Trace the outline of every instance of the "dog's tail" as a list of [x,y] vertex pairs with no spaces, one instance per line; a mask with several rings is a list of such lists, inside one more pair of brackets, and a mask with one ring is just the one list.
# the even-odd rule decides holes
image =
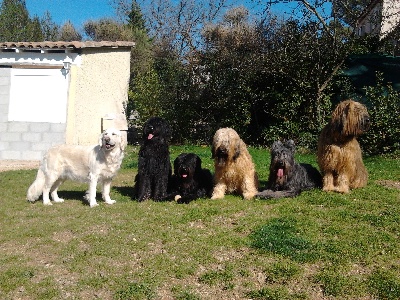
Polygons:
[[41,194],[42,194],[45,182],[45,175],[42,169],[42,167],[40,167],[37,173],[37,176],[34,182],[32,183],[27,192],[27,200],[31,202],[33,202],[37,200]]

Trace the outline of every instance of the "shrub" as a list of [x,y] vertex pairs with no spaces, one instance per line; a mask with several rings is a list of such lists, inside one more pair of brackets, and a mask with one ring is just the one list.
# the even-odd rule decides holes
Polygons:
[[370,155],[393,153],[398,152],[400,147],[400,128],[399,124],[400,106],[400,93],[394,90],[391,84],[384,85],[382,73],[377,73],[377,86],[370,86],[365,88],[368,108],[371,120],[371,125],[370,129],[360,140],[360,142],[363,147],[364,152]]

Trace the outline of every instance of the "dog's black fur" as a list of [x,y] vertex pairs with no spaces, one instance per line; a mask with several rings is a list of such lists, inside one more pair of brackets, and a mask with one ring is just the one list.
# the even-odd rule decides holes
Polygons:
[[164,200],[167,195],[168,183],[170,179],[172,171],[170,162],[169,145],[169,140],[171,136],[171,130],[167,121],[159,117],[152,117],[144,124],[142,137],[143,143],[139,151],[138,160],[138,172],[135,178],[134,197],[140,201],[151,199],[158,201]]
[[271,150],[271,157],[270,170],[267,188],[256,195],[261,198],[271,198],[294,197],[300,194],[302,191],[322,187],[322,178],[320,172],[310,164],[300,164],[296,162],[294,157],[295,151],[295,144],[293,140],[289,140],[284,143],[277,141],[273,143]]
[[181,153],[174,161],[174,174],[171,180],[171,193],[169,194],[169,198],[173,199],[175,198],[178,203],[188,203],[193,200],[200,198],[211,197],[213,186],[213,177],[211,173],[208,169],[202,169],[200,157],[193,153]]

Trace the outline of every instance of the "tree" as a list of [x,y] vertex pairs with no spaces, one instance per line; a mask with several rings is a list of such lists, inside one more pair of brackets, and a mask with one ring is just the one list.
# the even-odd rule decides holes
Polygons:
[[[143,1],[144,13],[149,35],[151,36],[155,43],[169,51],[173,51],[178,55],[180,59],[189,61],[194,53],[200,48],[201,39],[200,38],[202,28],[208,23],[215,21],[221,15],[228,4],[228,0],[204,0],[200,1],[194,0],[183,0],[173,1],[156,0],[152,1]],[[136,1],[128,0],[113,0],[116,6],[120,16],[129,17],[129,13],[132,12],[131,18],[137,16],[136,10],[138,6]]]
[[0,40],[5,41],[34,41],[36,42],[46,40],[56,40],[58,36],[59,26],[55,24],[52,20],[49,12],[45,12],[44,16],[40,18],[37,16],[30,18],[26,5],[24,0],[2,0],[0,8]]
[[26,29],[26,33],[27,41],[42,41],[44,40],[41,26],[41,23],[38,17],[36,15],[28,24]]
[[82,40],[82,36],[81,35],[75,28],[71,22],[71,21],[68,20],[61,28],[60,31],[60,40],[63,41],[69,41],[67,42],[74,41],[78,41]]
[[332,4],[332,15],[337,18],[341,20],[350,26],[356,25],[358,19],[362,12],[368,5],[372,0],[345,0],[347,1],[339,0],[331,0]]
[[133,40],[133,35],[132,31],[128,27],[123,24],[109,18],[103,18],[96,21],[90,20],[84,23],[84,31],[92,40],[97,41],[108,40],[106,41],[129,40]]
[[59,37],[60,26],[53,22],[49,11],[46,11],[40,21],[42,33],[43,33],[43,37],[45,41],[56,41],[60,38]]
[[32,41],[32,32],[29,30],[31,23],[25,2],[24,0],[3,0],[0,7],[0,41]]
[[[207,121],[213,129],[227,126],[235,128],[241,136],[247,140],[249,127],[252,120],[254,106],[256,99],[256,94],[252,92],[255,77],[263,64],[263,58],[258,54],[263,47],[263,38],[256,25],[249,22],[249,11],[243,7],[237,7],[226,12],[221,23],[207,25],[202,32],[206,50],[198,53],[197,60],[201,71],[193,76],[204,76],[199,87],[202,91],[201,96],[195,105],[202,108],[205,117],[202,121]],[[204,78],[205,73],[210,76]]]
[[[182,134],[178,139],[193,138],[199,126],[208,127],[210,136],[216,128],[223,126],[233,126],[248,143],[269,145],[276,139],[294,138],[299,146],[314,148],[317,136],[330,114],[336,91],[341,90],[349,84],[340,75],[349,54],[376,51],[381,47],[379,39],[358,37],[355,32],[357,16],[366,6],[363,0],[346,0],[342,1],[326,0],[253,1],[258,7],[265,8],[264,13],[256,17],[243,7],[238,7],[225,11],[228,1],[207,1],[181,0],[169,2],[159,0],[143,1],[148,4],[144,13],[152,47],[144,61],[142,72],[133,71],[132,92],[137,94],[131,98],[140,99],[142,107],[146,107],[146,90],[135,86],[135,82],[152,82],[153,100],[157,98],[157,111],[170,119]],[[270,6],[280,2],[296,4],[290,16],[284,18],[271,13]],[[123,23],[136,22],[137,13],[131,0],[115,1],[125,8]],[[130,11],[135,18],[128,18]]]
[[127,24],[134,28],[138,30],[147,31],[146,25],[145,24],[145,20],[140,8],[140,7],[136,0],[132,1],[132,2],[130,11],[127,11]]

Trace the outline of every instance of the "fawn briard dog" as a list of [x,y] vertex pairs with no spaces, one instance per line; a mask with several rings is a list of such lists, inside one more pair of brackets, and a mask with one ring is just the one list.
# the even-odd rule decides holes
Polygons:
[[368,130],[370,125],[370,119],[366,107],[360,103],[352,100],[347,100],[339,103],[333,111],[331,120],[323,129],[319,137],[317,157],[319,167],[323,177],[323,191],[333,191],[343,193],[348,193],[350,189],[363,187],[367,184],[368,174],[366,169],[363,163],[361,149],[359,144],[356,138]]
[[223,198],[226,192],[231,193],[235,192],[242,195],[244,199],[251,199],[257,194],[258,182],[254,164],[245,144],[234,129],[230,128],[222,128],[217,130],[213,138],[212,149],[212,157],[214,160],[215,171],[214,180],[215,185],[213,191],[211,199],[218,199]]

